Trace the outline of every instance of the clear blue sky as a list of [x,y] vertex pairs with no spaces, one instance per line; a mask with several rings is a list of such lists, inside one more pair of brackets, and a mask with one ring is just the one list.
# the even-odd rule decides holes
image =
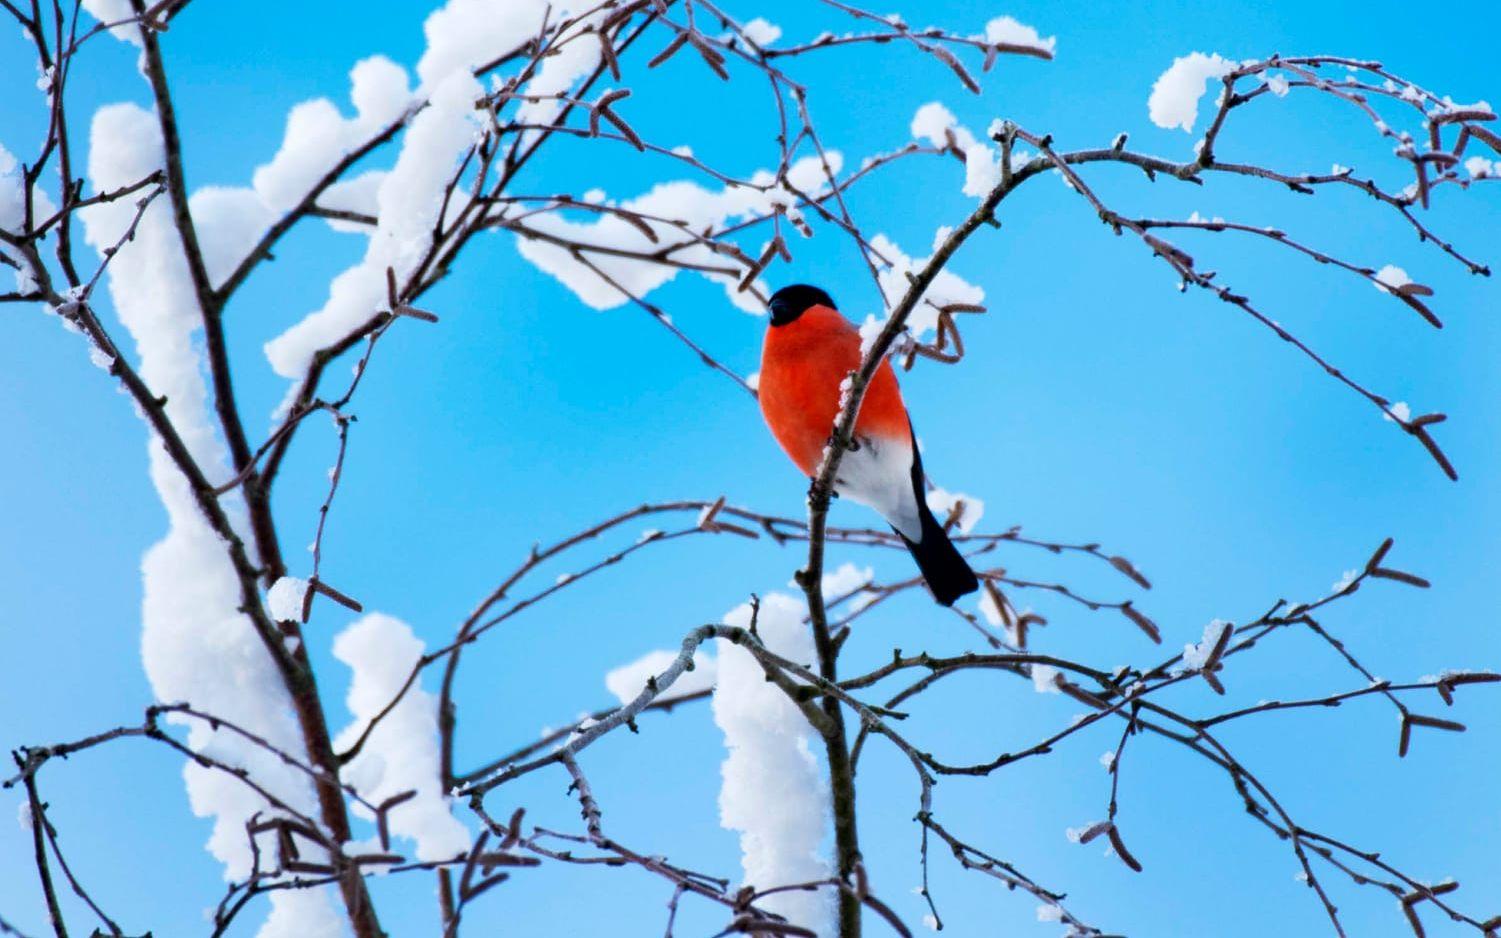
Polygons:
[[[1326,617],[1379,676],[1405,680],[1450,667],[1501,667],[1497,611],[1501,389],[1501,283],[1468,275],[1354,192],[1310,199],[1234,182],[1199,189],[1117,172],[1092,176],[1127,211],[1275,224],[1364,264],[1397,264],[1435,289],[1442,333],[1358,279],[1226,234],[1189,241],[1207,265],[1379,391],[1451,417],[1438,433],[1462,477],[1449,483],[1414,443],[1246,318],[1206,295],[1179,295],[1167,270],[1129,240],[1113,238],[1067,190],[1046,178],[1028,186],[954,266],[987,291],[991,313],[965,322],[970,355],[959,368],[919,367],[903,383],[936,481],[987,499],[986,529],[1022,524],[1037,537],[1098,541],[1133,558],[1156,584],[1138,603],[1162,624],[1168,647],[1197,639],[1210,617],[1245,621],[1279,598],[1312,598],[1393,535],[1392,563],[1433,579],[1429,592],[1378,583]],[[594,314],[498,237],[476,245],[426,304],[444,317],[437,328],[403,328],[384,342],[358,400],[349,467],[325,548],[329,579],[438,644],[529,547],[646,500],[726,495],[737,504],[796,516],[806,487],[766,437],[753,403],[632,308]],[[0,655],[0,741],[7,747],[69,738],[135,719],[151,697],[138,660],[140,557],[166,524],[146,474],[145,430],[74,340],[37,311],[8,308],[0,318]],[[1195,49],[1235,57],[1328,52],[1370,57],[1456,100],[1501,99],[1495,5],[1433,15],[1396,2],[1085,4],[909,3],[908,19],[969,30],[1004,12],[1059,38],[1057,61],[1001,60],[975,98],[938,67],[894,47],[831,54],[800,67],[826,141],[852,158],[902,145],[915,107],[942,99],[976,130],[1003,115],[1072,146],[1101,145],[1125,129],[1139,147],[1181,158],[1193,138],[1151,126],[1145,104],[1153,79],[1177,56]],[[1320,934],[1328,928],[1288,849],[1247,819],[1226,779],[1169,745],[1133,744],[1124,762],[1121,824],[1145,874],[1066,841],[1063,829],[1103,816],[1109,780],[1096,761],[1118,731],[1104,728],[988,781],[945,780],[936,791],[939,818],[1069,895],[1086,921],[1135,936]],[[1306,825],[1348,837],[1423,879],[1460,878],[1459,906],[1481,917],[1500,913],[1501,700],[1474,688],[1452,713],[1469,734],[1420,733],[1400,763],[1390,708],[1375,700],[1231,725],[1224,736]],[[789,579],[802,554],[728,538],[670,545],[522,617],[465,660],[460,762],[480,759],[607,700],[602,673]],[[276,150],[290,105],[320,94],[346,105],[348,67],[375,51],[414,65],[423,13],[417,4],[308,5],[277,0],[252,6],[193,4],[166,36],[193,185],[242,183]],[[196,934],[223,887],[167,751],[127,744],[48,767],[42,782],[76,871],[127,930]],[[736,837],[716,824],[720,735],[702,706],[686,709],[591,750],[585,761],[620,839],[700,868],[737,873]],[[683,55],[637,89],[626,110],[641,131],[744,173],[774,161],[763,85],[746,79],[723,88]],[[607,906],[613,935],[659,935],[670,888],[643,875],[545,868],[494,891],[475,916],[508,934],[593,935]],[[228,313],[246,412],[267,416],[284,393],[258,346],[323,302],[327,278],[357,257],[363,243],[310,226],[292,237]],[[1078,706],[1010,680],[954,680],[908,721],[911,733],[954,760],[1016,748],[1067,722]],[[1295,96],[1268,104],[1223,142],[1221,153],[1317,172],[1336,162],[1394,177],[1388,145],[1330,103]],[[905,770],[879,746],[861,767],[862,835],[878,889],[917,924],[915,793]],[[856,191],[852,208],[915,254],[967,210],[957,166],[932,161]],[[1357,686],[1328,649],[1291,635],[1229,670],[1232,701],[1320,694]],[[1032,924],[1034,904],[936,855],[934,889],[954,934],[1057,934],[1058,926]],[[658,295],[681,326],[742,373],[756,369],[762,322],[728,307],[719,288],[684,279]],[[1038,645],[1107,665],[1160,658],[1126,622],[1027,596],[1051,620]],[[969,636],[913,596],[861,630],[847,668],[904,650],[954,651]],[[599,187],[626,198],[674,168],[577,146],[536,170],[535,192]],[[310,541],[335,441],[321,428],[299,439],[277,497],[288,545]],[[1501,265],[1501,192],[1443,193],[1430,215],[1434,227],[1494,266]],[[40,133],[31,62],[11,30],[0,44],[1,119],[0,142],[24,160]],[[825,285],[853,315],[871,309],[875,294],[840,239],[795,243],[794,277]],[[75,116],[114,99],[146,100],[129,46],[100,41],[73,80]],[[20,830],[0,822],[0,914],[33,933],[45,923]],[[1017,576],[1066,581],[1112,599],[1131,595],[1110,572],[1017,549],[1005,561]],[[1391,898],[1329,879],[1354,936],[1408,934]],[[436,933],[429,880],[377,883],[393,934]],[[562,776],[550,773],[495,796],[559,827],[577,822]],[[346,675],[327,649],[345,614],[322,608],[309,633],[337,725]],[[733,6],[805,36],[837,23],[790,3]],[[892,578],[907,575],[905,557],[833,549]],[[716,931],[719,914],[693,908],[684,934]],[[1194,688],[1179,702],[1207,714],[1217,704]],[[839,505],[837,521],[864,523],[860,508]],[[1460,933],[1429,914],[1429,935]]]

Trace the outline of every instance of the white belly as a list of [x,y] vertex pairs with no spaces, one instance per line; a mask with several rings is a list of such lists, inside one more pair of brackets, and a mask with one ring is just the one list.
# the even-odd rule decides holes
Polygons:
[[840,495],[875,510],[903,535],[915,542],[921,540],[921,519],[912,477],[913,453],[911,440],[872,437],[858,437],[859,447],[845,453],[839,465],[835,488]]

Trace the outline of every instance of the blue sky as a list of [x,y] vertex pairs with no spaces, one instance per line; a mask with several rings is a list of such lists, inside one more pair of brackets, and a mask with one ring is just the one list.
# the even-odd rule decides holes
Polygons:
[[[1200,214],[1279,226],[1363,264],[1397,264],[1434,289],[1441,333],[1361,280],[1226,234],[1184,240],[1199,260],[1379,392],[1451,416],[1437,433],[1461,474],[1451,484],[1412,441],[1252,322],[1207,295],[1179,294],[1166,267],[1101,226],[1078,198],[1047,178],[1028,185],[956,259],[954,270],[986,289],[990,313],[964,322],[969,355],[959,367],[921,366],[902,380],[934,480],[985,498],[987,530],[1020,524],[1037,537],[1100,542],[1133,558],[1155,585],[1136,602],[1161,624],[1169,648],[1198,639],[1209,618],[1250,619],[1278,598],[1312,599],[1392,535],[1391,563],[1434,580],[1428,592],[1375,583],[1325,617],[1379,676],[1404,680],[1450,667],[1501,667],[1496,614],[1501,408],[1499,284],[1467,274],[1362,195],[1332,192],[1313,199],[1229,180],[1200,189],[1108,170],[1089,176],[1126,212],[1174,217]],[[359,417],[325,552],[329,580],[438,644],[528,549],[646,500],[718,497],[772,513],[799,515],[806,486],[766,436],[753,402],[634,309],[591,312],[498,237],[476,244],[427,302],[441,325],[401,329],[384,341],[355,405]],[[166,523],[145,474],[144,429],[73,339],[32,309],[0,315],[0,498],[0,640],[11,665],[0,688],[0,741],[8,747],[72,737],[135,719],[151,697],[139,663],[139,559]],[[916,107],[940,99],[976,130],[1002,115],[1071,147],[1102,145],[1124,129],[1137,147],[1181,159],[1194,138],[1150,125],[1145,102],[1153,80],[1177,56],[1196,49],[1233,57],[1324,52],[1370,57],[1457,101],[1501,96],[1491,45],[1501,13],[1482,5],[1451,26],[1396,3],[943,4],[907,16],[968,31],[1005,12],[1058,37],[1057,61],[1002,60],[973,97],[939,67],[894,47],[833,53],[797,66],[826,142],[852,159],[903,144]],[[1122,830],[1147,871],[1137,875],[1062,832],[1103,815],[1110,780],[1096,762],[1118,731],[1102,728],[990,780],[947,780],[937,787],[938,817],[1070,897],[1085,920],[1133,936],[1317,934],[1328,928],[1288,849],[1247,819],[1226,779],[1167,745],[1132,743],[1122,778]],[[1480,687],[1445,714],[1470,724],[1468,734],[1418,733],[1408,760],[1396,761],[1396,723],[1378,700],[1230,725],[1223,737],[1306,825],[1345,836],[1423,879],[1459,878],[1458,906],[1481,917],[1501,913],[1501,867],[1492,848],[1500,821],[1501,705]],[[784,587],[803,555],[730,537],[669,544],[517,619],[465,659],[460,763],[478,761],[608,698],[601,675],[759,593]],[[422,48],[418,5],[321,7],[192,5],[165,36],[194,185],[241,183],[276,150],[289,106],[319,94],[346,103],[348,67],[375,51],[411,66]],[[194,934],[223,889],[168,752],[127,744],[48,767],[42,782],[76,871],[127,930]],[[584,760],[619,838],[699,868],[736,872],[736,838],[716,823],[720,735],[703,706],[642,723],[643,734],[603,742]],[[641,132],[744,174],[775,161],[764,87],[746,79],[721,87],[684,55],[638,84],[626,112]],[[359,256],[361,241],[311,225],[295,234],[228,312],[246,413],[267,416],[285,392],[258,347],[324,301],[327,278]],[[604,907],[617,934],[658,935],[671,889],[641,875],[563,869],[533,872],[494,892],[474,917],[520,934],[595,935]],[[953,760],[1017,748],[1068,722],[1078,706],[1007,679],[954,680],[914,714],[908,731]],[[1220,154],[1316,172],[1337,161],[1396,182],[1388,145],[1333,104],[1296,95],[1251,109]],[[891,753],[875,749],[861,769],[862,835],[876,883],[911,923],[919,920],[914,787]],[[916,255],[968,210],[957,165],[930,160],[854,191],[851,209]],[[1232,702],[1316,695],[1357,686],[1328,649],[1290,634],[1227,673]],[[763,322],[729,307],[718,288],[683,278],[656,296],[683,328],[739,372],[755,370]],[[935,894],[954,934],[1056,934],[1033,921],[1033,904],[934,855]],[[1024,597],[1051,620],[1037,647],[1110,665],[1161,659],[1127,622],[1036,596]],[[565,147],[530,180],[538,193],[599,187],[625,198],[678,170],[590,145]],[[916,595],[894,603],[855,638],[848,671],[903,650],[956,651],[970,637]],[[287,545],[310,541],[336,441],[321,427],[299,439],[277,497]],[[845,242],[827,233],[793,245],[796,263],[776,276],[823,284],[853,316],[872,310],[876,295]],[[1501,187],[1442,192],[1431,225],[1484,262],[1501,266]],[[75,115],[111,101],[147,99],[128,46],[99,41],[73,82]],[[0,823],[0,914],[32,933],[45,923],[19,828]],[[1110,599],[1134,595],[1117,575],[1015,547],[1002,560],[1016,576],[1064,581]],[[377,883],[393,935],[436,932],[429,880]],[[1407,934],[1390,898],[1329,879],[1353,935]],[[561,775],[549,773],[496,793],[497,804],[527,804],[538,823],[575,824]],[[337,726],[346,674],[327,649],[348,617],[328,607],[308,632]],[[24,160],[38,135],[39,94],[0,97],[0,142]],[[805,36],[839,24],[798,4],[733,7]],[[30,90],[32,66],[12,30],[0,44],[0,82]],[[906,557],[836,548],[830,560],[870,563],[887,579],[908,575]],[[686,908],[686,935],[718,929],[717,912]],[[1194,687],[1176,698],[1188,711],[1212,713],[1217,703]],[[866,523],[859,506],[837,505],[837,522]],[[1429,934],[1460,934],[1430,914]]]

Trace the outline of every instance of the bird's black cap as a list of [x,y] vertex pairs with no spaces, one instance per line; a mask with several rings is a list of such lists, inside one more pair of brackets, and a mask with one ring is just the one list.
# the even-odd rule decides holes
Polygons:
[[820,305],[833,309],[837,309],[833,300],[824,290],[805,284],[794,284],[782,288],[772,295],[769,302],[771,314],[771,326],[775,327],[788,324],[794,321],[811,306]]

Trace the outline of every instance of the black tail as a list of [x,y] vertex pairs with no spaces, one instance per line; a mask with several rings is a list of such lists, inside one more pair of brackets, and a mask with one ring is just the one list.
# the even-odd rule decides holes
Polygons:
[[899,533],[912,555],[936,600],[944,606],[951,606],[959,597],[977,590],[979,585],[975,574],[921,498],[917,501],[921,514],[921,541],[915,543]]

